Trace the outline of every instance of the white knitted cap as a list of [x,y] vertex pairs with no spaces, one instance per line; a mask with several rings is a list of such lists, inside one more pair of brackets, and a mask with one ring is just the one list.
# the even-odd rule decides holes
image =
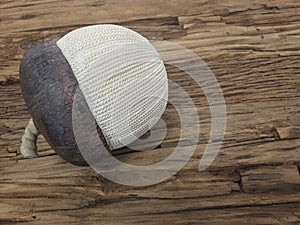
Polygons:
[[80,88],[94,117],[102,131],[111,150],[119,148],[128,144],[137,139],[151,128],[159,119],[163,113],[166,107],[168,92],[167,74],[163,63],[158,53],[148,40],[139,34],[129,29],[115,25],[95,25],[81,28],[73,31],[61,38],[57,43],[58,46],[69,63],[78,82]]

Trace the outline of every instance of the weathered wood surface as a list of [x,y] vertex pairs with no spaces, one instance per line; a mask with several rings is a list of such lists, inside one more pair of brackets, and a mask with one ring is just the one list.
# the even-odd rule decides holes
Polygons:
[[[56,0],[34,1],[22,0],[18,1],[2,0],[0,4],[0,184],[0,224],[223,224],[300,224],[300,134],[300,4],[299,0],[209,1],[198,0],[178,1],[117,1],[78,0],[60,1]],[[200,115],[201,133],[196,152],[188,164],[175,176],[160,184],[142,188],[135,188],[119,185],[106,180],[89,168],[76,167],[63,161],[52,151],[41,136],[39,140],[40,158],[22,160],[17,156],[21,137],[29,116],[20,91],[18,72],[20,60],[25,51],[36,44],[49,40],[56,40],[74,28],[97,23],[117,23],[133,29],[151,39],[168,40],[182,45],[192,50],[206,62],[215,74],[223,90],[228,110],[228,124],[224,142],[217,158],[205,172],[198,172],[197,167],[205,147],[210,129],[209,108],[203,94],[183,72],[168,66],[168,76],[177,82],[192,96]],[[166,139],[157,150],[142,152],[116,152],[118,159],[137,165],[148,165],[164,158],[173,151],[179,138],[178,117],[170,105],[163,117],[169,128]]]

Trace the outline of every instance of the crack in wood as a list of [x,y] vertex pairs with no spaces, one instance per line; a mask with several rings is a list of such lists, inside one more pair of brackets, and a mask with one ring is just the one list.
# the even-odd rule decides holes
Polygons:
[[265,206],[263,207],[274,206],[282,206],[286,205],[286,206],[290,205],[295,206],[300,206],[300,201],[295,200],[297,201],[292,201],[288,203],[276,203],[258,204],[252,204],[246,205],[240,204],[242,205],[226,206],[215,206],[211,207],[195,208],[186,209],[173,211],[168,212],[148,213],[146,214],[149,215],[168,214],[173,214],[187,212],[205,211],[223,209],[221,210],[230,209],[236,209],[254,207]]

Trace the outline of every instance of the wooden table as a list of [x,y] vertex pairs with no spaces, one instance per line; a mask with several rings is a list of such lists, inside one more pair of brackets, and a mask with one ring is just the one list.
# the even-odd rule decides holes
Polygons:
[[[0,199],[0,224],[190,224],[300,224],[300,130],[300,2],[296,0],[258,0],[236,1],[190,0],[150,1],[120,0],[111,1],[103,0],[37,0],[2,0],[0,4]],[[20,159],[18,151],[25,126],[30,117],[21,95],[18,71],[19,62],[26,50],[39,43],[49,40],[56,40],[75,28],[98,23],[110,23],[119,24],[137,31],[149,39],[170,41],[192,50],[212,69],[223,91],[227,109],[227,128],[222,148],[212,165],[203,172],[198,172],[198,164],[208,141],[211,122],[208,104],[204,95],[188,77],[185,73],[167,65],[169,79],[175,81],[188,92],[196,104],[200,117],[201,133],[195,154],[184,168],[174,176],[162,183],[146,187],[130,187],[117,184],[103,178],[90,168],[73,166],[59,158],[43,139],[39,138],[39,159]],[[149,165],[166,157],[174,150],[179,138],[178,118],[172,107],[168,106],[164,118],[169,128],[167,136],[159,148],[152,151],[134,152],[123,149],[115,154],[119,160],[137,165]]]

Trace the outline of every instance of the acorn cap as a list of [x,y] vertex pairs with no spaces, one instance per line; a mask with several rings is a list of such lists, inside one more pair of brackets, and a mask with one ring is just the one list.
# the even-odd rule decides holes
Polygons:
[[132,30],[117,25],[97,25],[80,28],[71,32],[56,42],[46,42],[28,51],[22,60],[20,68],[20,78],[22,91],[30,113],[36,126],[45,137],[48,142],[61,157],[70,162],[77,165],[82,165],[86,164],[77,146],[74,136],[72,121],[72,107],[75,91],[79,88],[81,97],[95,119],[95,126],[99,131],[99,136],[110,151],[127,145],[134,141],[150,129],[159,119],[165,110],[168,93],[167,74],[163,63],[155,49],[147,39]]

